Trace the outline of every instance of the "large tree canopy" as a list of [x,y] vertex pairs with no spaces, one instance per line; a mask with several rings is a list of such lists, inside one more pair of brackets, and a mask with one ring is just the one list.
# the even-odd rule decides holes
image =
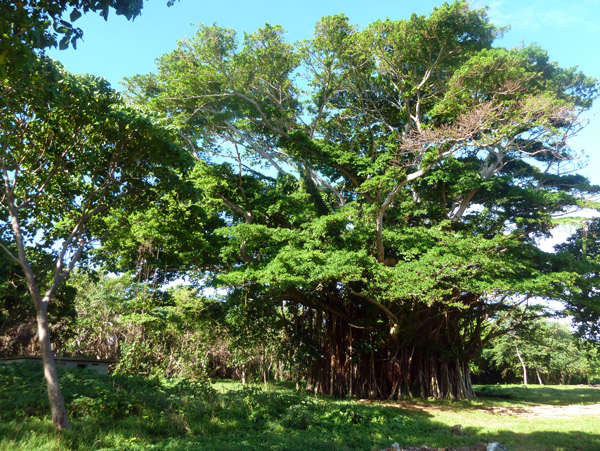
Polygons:
[[[339,394],[392,397],[410,393],[426,396],[472,397],[468,362],[490,338],[502,332],[502,320],[512,306],[535,296],[562,298],[573,277],[554,257],[535,248],[535,238],[549,234],[552,214],[576,203],[591,188],[585,178],[568,174],[574,155],[567,141],[581,126],[579,118],[595,97],[598,84],[574,69],[561,69],[537,46],[509,50],[491,46],[501,31],[490,24],[484,10],[471,10],[463,0],[435,9],[429,17],[413,15],[409,20],[380,20],[360,31],[343,16],[325,17],[316,25],[314,39],[296,44],[286,43],[282,27],[267,25],[238,42],[234,31],[207,25],[158,61],[158,73],[133,77],[127,81],[130,99],[165,112],[175,121],[197,162],[193,178],[202,199],[228,226],[214,231],[222,239],[217,262],[202,267],[210,281],[228,288],[231,298],[288,311],[292,305],[306,332],[304,337],[322,350],[311,363],[309,385],[318,391]],[[487,326],[490,317],[499,319],[491,329]]]

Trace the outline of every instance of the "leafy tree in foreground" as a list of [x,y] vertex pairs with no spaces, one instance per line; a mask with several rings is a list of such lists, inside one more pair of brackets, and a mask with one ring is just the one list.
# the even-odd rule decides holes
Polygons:
[[[49,336],[48,308],[59,288],[85,254],[106,231],[104,218],[111,210],[126,211],[153,201],[156,194],[167,190],[177,179],[175,168],[183,168],[186,160],[179,147],[173,144],[173,132],[160,124],[156,117],[136,108],[125,106],[106,81],[89,76],[71,75],[49,60],[39,59],[29,78],[16,87],[2,86],[11,95],[2,97],[0,121],[0,214],[9,226],[3,231],[13,244],[0,246],[22,270],[35,308],[39,339],[54,424],[60,429],[70,427],[59,387]],[[35,264],[39,249],[43,249],[52,256],[52,270]]]
[[[574,278],[556,258],[535,248],[534,238],[550,233],[551,214],[578,202],[577,197],[591,189],[585,178],[567,172],[574,155],[566,140],[581,127],[578,118],[596,96],[597,83],[573,69],[561,69],[538,46],[515,49],[492,48],[492,41],[502,32],[490,24],[484,10],[471,10],[464,1],[436,8],[429,17],[413,15],[409,20],[378,21],[359,31],[343,16],[325,17],[316,25],[314,39],[294,45],[285,41],[281,27],[267,25],[238,42],[232,30],[207,25],[158,61],[158,72],[128,79],[130,99],[167,113],[179,126],[197,164],[191,178],[207,206],[218,209],[228,226],[216,231],[225,241],[213,251],[219,260],[203,268],[203,275],[245,302],[296,311],[307,339],[321,348],[312,360],[307,360],[309,387],[320,393],[392,398],[407,394],[441,397],[473,397],[468,363],[488,340],[501,333],[512,308],[533,296],[563,297]],[[497,318],[496,327],[488,328],[490,318]]]
[[[143,0],[3,0],[0,4],[0,35],[2,39],[0,43],[0,78],[12,73],[26,71],[28,64],[32,62],[33,54],[42,51],[47,48],[59,46],[60,49],[66,49],[71,45],[75,48],[78,40],[84,35],[82,30],[72,24],[83,15],[91,11],[99,14],[107,21],[110,10],[131,20],[139,16],[143,7]],[[166,3],[171,6],[176,0],[170,0]]]
[[[157,126],[156,121],[133,108],[125,108],[106,82],[89,77],[73,77],[43,58],[44,49],[58,45],[62,49],[75,44],[84,33],[72,23],[89,11],[98,12],[106,19],[111,9],[130,20],[140,15],[144,0],[9,0],[0,3],[0,113],[1,212],[8,227],[2,227],[0,239],[10,241],[11,245],[0,243],[3,250],[20,265],[36,310],[39,337],[54,425],[65,429],[69,424],[59,387],[48,334],[48,304],[100,229],[92,224],[98,215],[111,207],[124,208],[120,203],[123,198],[144,200],[138,189],[161,185],[160,175],[152,173],[163,164],[179,159],[167,143],[169,133]],[[48,269],[35,264],[33,256],[44,254],[43,247],[52,251],[53,267],[47,278]],[[142,161],[150,153],[149,161]]]

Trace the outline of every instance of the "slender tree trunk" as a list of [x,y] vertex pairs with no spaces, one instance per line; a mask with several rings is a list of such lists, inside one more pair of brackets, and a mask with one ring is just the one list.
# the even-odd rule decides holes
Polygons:
[[14,194],[12,190],[6,189],[6,198],[8,202],[11,225],[14,239],[17,249],[17,257],[11,254],[12,258],[20,265],[24,272],[28,289],[31,295],[36,313],[36,319],[38,327],[38,337],[40,344],[40,350],[51,410],[51,415],[54,426],[59,430],[70,429],[71,427],[63,397],[59,385],[56,365],[51,348],[48,319],[48,305],[60,282],[57,272],[51,286],[44,297],[41,296],[35,275],[29,263],[26,252],[22,233],[14,200]]
[[540,385],[544,385],[540,374],[539,371],[538,367],[536,365],[535,369],[537,378]]
[[527,371],[526,365],[525,364],[519,351],[517,346],[515,345],[517,356],[522,366],[523,372],[523,384],[526,385],[528,384]]
[[267,368],[266,357],[264,353],[261,357],[261,366],[263,378],[264,390],[267,391],[268,389],[268,376],[271,366],[270,364]]
[[279,381],[280,381],[284,380],[283,373],[283,363],[281,359],[279,359],[277,360],[276,371],[275,369],[276,373],[275,379]]
[[38,333],[43,367],[51,409],[51,415],[53,423],[59,430],[70,429],[71,427],[66,408],[59,384],[56,364],[52,353],[47,312],[44,308],[40,308],[36,305],[37,312],[36,316],[38,328]]

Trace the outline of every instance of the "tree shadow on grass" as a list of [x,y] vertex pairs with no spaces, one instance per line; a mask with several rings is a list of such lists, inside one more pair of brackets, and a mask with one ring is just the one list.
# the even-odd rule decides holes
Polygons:
[[[600,388],[583,386],[549,386],[531,385],[527,386],[519,385],[489,385],[477,387],[478,397],[471,400],[431,400],[415,399],[390,402],[382,401],[387,404],[405,408],[432,411],[486,411],[492,413],[500,412],[515,415],[532,414],[531,409],[537,406],[543,407],[582,406],[600,404]],[[511,395],[509,399],[493,396],[495,395]],[[487,393],[491,397],[485,397]]]
[[[589,432],[590,424],[586,425],[588,432],[566,432],[549,431],[526,433],[511,431],[501,424],[493,434],[469,424],[473,408],[481,409],[481,404],[465,402],[415,402],[411,405],[434,406],[457,412],[442,420],[435,419],[431,409],[412,409],[409,401],[406,406],[372,402],[365,403],[315,396],[283,389],[265,392],[255,387],[215,394],[205,387],[188,381],[165,381],[151,380],[138,376],[101,376],[78,370],[66,371],[61,378],[75,429],[61,433],[56,432],[48,418],[47,397],[42,393],[39,370],[20,367],[0,371],[0,449],[175,449],[238,450],[242,449],[305,450],[363,450],[384,449],[396,442],[403,446],[427,446],[435,448],[457,448],[495,441],[508,444],[511,449],[600,449],[600,437]],[[548,387],[539,387],[546,391],[534,395],[555,403],[564,402],[565,396]],[[456,435],[451,432],[449,422],[455,418],[464,425],[464,435]],[[570,398],[588,393],[585,388],[583,392],[571,391]]]
[[[285,427],[248,429],[242,424],[231,424],[213,428],[210,435],[154,436],[144,435],[134,422],[117,422],[110,428],[101,428],[79,421],[74,421],[75,430],[67,433],[57,433],[48,420],[29,419],[23,422],[12,422],[0,424],[0,446],[6,450],[53,449],[57,450],[76,449],[136,449],[237,451],[242,450],[313,450],[317,451],[360,450],[375,450],[390,447],[395,441],[402,446],[427,446],[431,448],[470,449],[485,449],[485,444],[494,441],[507,445],[510,450],[589,450],[600,449],[600,435],[582,432],[564,432],[548,431],[528,433],[518,433],[509,430],[481,433],[480,428],[466,427],[464,436],[456,437],[450,433],[447,425],[432,420],[430,415],[420,412],[403,413],[404,423],[393,425],[387,424],[323,425],[314,424],[302,430],[295,427]],[[361,415],[373,413],[375,418],[386,413],[386,408],[369,411],[358,409]],[[396,415],[399,409],[394,409]]]

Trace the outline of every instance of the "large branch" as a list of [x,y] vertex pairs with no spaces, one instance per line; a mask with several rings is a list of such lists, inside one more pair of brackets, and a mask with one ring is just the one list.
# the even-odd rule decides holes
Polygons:
[[419,170],[409,174],[391,190],[378,210],[376,218],[376,241],[377,261],[382,264],[385,260],[385,250],[383,242],[383,221],[386,211],[393,201],[404,187],[415,180],[419,178],[429,171],[437,163],[458,149],[456,146],[452,146],[447,150],[439,153],[436,159]]
[[358,292],[352,290],[351,293],[362,298],[367,300],[367,301],[375,306],[384,312],[388,318],[392,321],[394,326],[398,324],[399,320],[397,316],[392,312],[387,307],[371,297]]
[[[29,263],[25,249],[24,241],[17,210],[14,200],[14,194],[8,183],[8,172],[4,160],[2,160],[2,169],[5,182],[5,201],[7,204],[11,226],[15,243],[17,247],[17,254],[16,258],[11,252],[7,253],[20,265],[24,272],[29,290],[35,304],[36,311],[47,311],[47,304],[42,303],[41,297],[39,291],[34,273]],[[3,246],[3,250],[8,250]]]
[[474,139],[485,130],[489,128],[493,122],[503,115],[504,111],[496,104],[488,102],[457,118],[454,124],[442,126],[436,129],[428,129],[422,130],[414,129],[408,134],[404,136],[401,145],[401,149],[418,155],[425,156],[427,152],[433,149],[445,149],[437,151],[437,155],[418,170],[408,174],[405,179],[394,186],[378,209],[376,219],[376,243],[377,261],[383,263],[385,259],[385,248],[383,242],[383,222],[385,213],[387,209],[402,189],[411,182],[421,177],[441,161],[459,149],[467,142]]
[[340,192],[333,187],[330,183],[313,170],[309,168],[309,172],[310,176],[315,184],[319,189],[323,189],[323,186],[334,194],[339,201],[339,206],[342,207],[345,205],[345,200]]
[[243,133],[229,121],[225,120],[224,122],[227,128],[239,137],[245,142],[249,144],[251,148],[257,152],[271,164],[279,173],[283,175],[287,175],[287,172],[282,169],[278,164],[262,147],[257,144]]
[[224,202],[223,203],[236,213],[244,218],[247,224],[251,224],[253,220],[251,212],[244,209],[229,199],[222,194],[218,193],[215,195]]

